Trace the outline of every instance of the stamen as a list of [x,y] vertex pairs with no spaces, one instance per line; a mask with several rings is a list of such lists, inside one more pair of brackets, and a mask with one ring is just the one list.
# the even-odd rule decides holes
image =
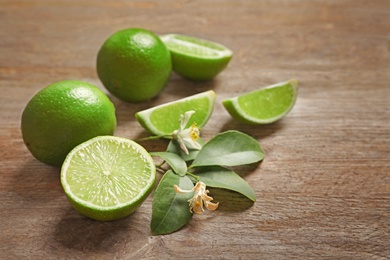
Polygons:
[[190,136],[193,141],[195,141],[199,138],[199,134],[200,132],[198,127],[197,126],[196,122],[195,121],[191,127]]

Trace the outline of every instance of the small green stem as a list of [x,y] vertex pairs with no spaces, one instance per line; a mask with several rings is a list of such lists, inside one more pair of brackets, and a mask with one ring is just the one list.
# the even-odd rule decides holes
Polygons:
[[161,172],[159,173],[165,174],[166,170],[161,167],[162,166],[156,165],[156,171]]
[[161,166],[167,161],[163,161],[163,162],[159,164],[155,164],[156,170],[157,171],[163,174],[164,174],[166,173],[168,169],[165,169]]
[[145,141],[151,140],[158,139],[165,137],[167,137],[167,135],[161,135],[157,136],[151,136],[143,138],[140,138],[135,140],[136,142]]
[[162,168],[162,165],[167,161],[163,160],[160,164],[156,165],[156,167],[161,168]]
[[186,174],[194,178],[198,181],[199,181],[199,177],[195,175],[190,172],[186,172]]

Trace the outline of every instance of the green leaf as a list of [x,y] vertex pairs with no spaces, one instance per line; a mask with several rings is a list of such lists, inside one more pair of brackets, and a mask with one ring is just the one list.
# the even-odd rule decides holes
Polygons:
[[199,178],[199,180],[203,182],[208,186],[216,188],[221,188],[231,190],[242,194],[247,197],[252,201],[256,201],[256,197],[255,193],[251,187],[246,181],[233,171],[223,167],[217,166],[212,166],[210,167],[204,167],[197,169],[199,170],[196,174]]
[[257,162],[263,159],[265,154],[257,140],[241,132],[231,130],[218,134],[204,145],[193,162],[192,166],[209,166],[213,165],[234,166],[248,164]]
[[151,152],[150,155],[159,157],[166,161],[170,166],[174,172],[180,176],[185,176],[185,175],[187,171],[187,165],[185,161],[178,155],[174,153],[170,152]]
[[192,214],[189,210],[188,200],[192,197],[193,193],[183,194],[177,194],[172,186],[177,185],[181,188],[189,190],[193,188],[193,183],[187,176],[181,177],[175,174],[169,169],[163,176],[155,192],[152,204],[152,211],[151,230],[154,235],[158,235],[171,233],[177,230],[186,224],[192,216]]
[[[173,153],[180,155],[186,162],[194,160],[199,152],[199,150],[189,150],[189,154],[188,155],[184,153],[184,152],[180,147],[179,143],[175,140],[171,140],[169,144],[168,143],[167,151]],[[203,146],[205,142],[200,138],[198,138],[197,141],[201,146]]]

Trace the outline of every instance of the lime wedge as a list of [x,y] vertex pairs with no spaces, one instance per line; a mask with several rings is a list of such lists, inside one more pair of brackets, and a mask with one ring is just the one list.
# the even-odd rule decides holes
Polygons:
[[61,168],[61,182],[66,195],[73,207],[82,214],[93,219],[105,221],[114,220],[128,216],[136,210],[148,196],[152,189],[154,184],[156,171],[153,159],[143,147],[136,143],[130,140],[122,138],[110,136],[100,136],[89,140],[75,147],[67,156]]
[[285,116],[293,107],[296,101],[298,90],[298,81],[294,79],[288,81],[279,83],[260,89],[229,99],[227,99],[222,102],[224,106],[233,118],[244,123],[255,124],[266,124],[274,122]]
[[180,75],[189,79],[198,80],[210,80],[223,70],[228,64],[233,54],[231,50],[221,44],[194,37],[176,34],[168,34],[160,37],[171,52],[172,62],[172,69]]
[[191,110],[195,111],[187,125],[187,127],[191,126],[195,122],[199,128],[204,126],[210,118],[214,108],[215,100],[215,92],[211,90],[174,101],[167,103],[145,110],[136,113],[135,116],[139,123],[146,129],[155,135],[160,136],[172,134],[173,131],[178,130],[180,125],[179,123],[180,115]]

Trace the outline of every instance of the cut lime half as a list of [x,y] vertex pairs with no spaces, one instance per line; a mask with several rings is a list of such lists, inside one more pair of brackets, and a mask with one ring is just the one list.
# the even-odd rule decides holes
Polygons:
[[145,110],[136,113],[135,116],[139,123],[146,129],[157,136],[170,135],[174,131],[179,129],[180,125],[179,121],[180,115],[184,115],[185,112],[193,110],[195,113],[191,117],[187,125],[189,128],[194,122],[200,128],[204,126],[210,118],[214,108],[215,100],[215,92],[211,90],[174,101],[167,103]]
[[108,136],[101,136],[89,140],[75,147],[67,156],[61,169],[61,182],[66,195],[74,208],[82,214],[93,219],[105,221],[114,220],[128,216],[136,210],[148,196],[154,185],[156,172],[154,162],[148,152],[140,145],[130,140],[118,137]]
[[255,124],[268,124],[276,121],[280,119],[290,112],[296,102],[298,90],[298,81],[294,79],[288,81],[279,83],[246,93],[234,98],[227,99],[222,102],[225,108],[233,118],[244,123]]
[[218,43],[191,36],[176,34],[168,34],[160,37],[171,52],[172,62],[172,69],[180,75],[189,79],[198,80],[210,80],[223,70],[228,64],[232,57],[233,53],[230,49]]

